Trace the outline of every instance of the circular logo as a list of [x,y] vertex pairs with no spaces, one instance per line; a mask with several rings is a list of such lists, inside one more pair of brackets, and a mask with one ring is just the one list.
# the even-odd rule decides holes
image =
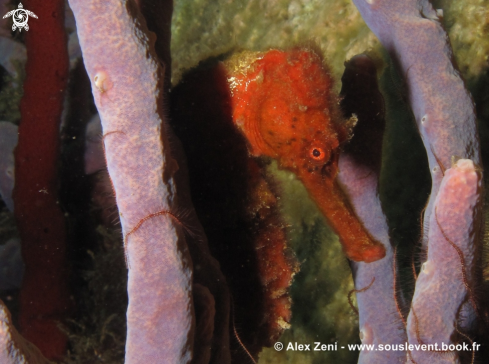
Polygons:
[[283,348],[283,344],[280,342],[276,342],[274,345],[275,350],[277,351],[281,351]]
[[16,10],[15,10],[13,14],[13,21],[15,25],[19,28],[22,28],[26,26],[28,21],[28,14],[26,10],[21,8]]
[[29,27],[27,23],[30,15],[31,16],[35,18],[39,18],[34,13],[28,10],[24,9],[22,4],[20,3],[19,2],[18,8],[9,12],[3,16],[4,19],[11,16],[13,18],[13,22],[12,31],[14,31],[18,28],[20,32],[23,28],[27,31],[29,30]]

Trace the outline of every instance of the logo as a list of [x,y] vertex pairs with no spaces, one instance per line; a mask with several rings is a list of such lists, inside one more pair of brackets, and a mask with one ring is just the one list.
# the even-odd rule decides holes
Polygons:
[[274,345],[275,350],[277,351],[281,351],[283,348],[284,347],[282,343],[280,342],[276,342]]
[[13,17],[13,23],[12,30],[15,31],[18,27],[19,31],[22,31],[22,27],[23,29],[24,27],[27,32],[29,29],[29,27],[27,23],[28,21],[29,15],[37,19],[39,17],[32,12],[23,8],[23,6],[20,2],[17,9],[13,10],[4,15],[3,18],[4,19],[11,16]]

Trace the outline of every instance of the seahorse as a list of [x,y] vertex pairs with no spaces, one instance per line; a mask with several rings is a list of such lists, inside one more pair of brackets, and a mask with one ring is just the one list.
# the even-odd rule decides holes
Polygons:
[[280,167],[292,171],[302,182],[333,229],[338,234],[347,257],[354,261],[372,262],[385,257],[385,250],[382,244],[372,238],[355,215],[345,195],[336,181],[338,170],[338,159],[342,145],[348,141],[351,133],[351,123],[344,122],[336,108],[337,101],[331,94],[333,82],[319,55],[310,49],[304,48],[296,48],[288,51],[273,50],[263,53],[243,52],[220,64],[225,68],[231,92],[232,116],[234,124],[246,138],[250,155],[257,157],[267,157],[276,159]]

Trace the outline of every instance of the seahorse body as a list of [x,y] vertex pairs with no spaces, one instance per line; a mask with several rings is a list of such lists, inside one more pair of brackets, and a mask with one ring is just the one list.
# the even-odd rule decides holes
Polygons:
[[349,139],[348,127],[335,112],[334,100],[330,93],[332,81],[319,56],[309,49],[295,49],[288,51],[272,50],[265,53],[244,53],[234,57],[223,65],[227,70],[231,89],[233,122],[246,138],[248,142],[249,152],[255,157],[264,156],[277,159],[281,168],[293,171],[303,183],[318,206],[340,238],[345,252],[349,259],[356,261],[373,262],[385,256],[385,248],[367,233],[352,210],[343,192],[336,182],[340,146]]

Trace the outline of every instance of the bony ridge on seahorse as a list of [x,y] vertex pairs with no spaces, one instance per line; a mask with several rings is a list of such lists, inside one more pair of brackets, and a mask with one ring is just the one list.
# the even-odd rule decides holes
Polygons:
[[379,242],[374,240],[364,228],[354,213],[346,197],[336,181],[338,170],[338,159],[341,145],[349,140],[350,132],[350,124],[343,122],[335,111],[334,99],[330,95],[332,81],[319,56],[309,49],[298,48],[287,51],[271,50],[265,53],[242,52],[221,65],[226,69],[231,90],[233,121],[246,138],[250,154],[257,157],[264,156],[276,159],[280,167],[292,171],[303,183],[311,196],[334,230],[339,236],[344,250],[348,258],[354,261],[372,262],[385,257],[385,247]]

